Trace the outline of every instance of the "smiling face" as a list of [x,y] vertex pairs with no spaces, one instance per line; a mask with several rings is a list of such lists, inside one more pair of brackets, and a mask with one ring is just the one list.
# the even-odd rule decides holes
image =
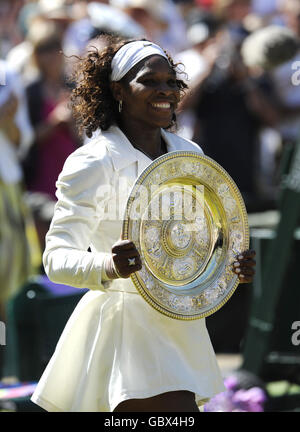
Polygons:
[[123,101],[121,117],[123,122],[134,122],[141,127],[146,128],[165,128],[171,125],[173,116],[180,98],[180,91],[177,82],[176,74],[164,57],[158,55],[154,55],[145,59],[132,68],[120,82],[115,83],[114,89],[115,99]]

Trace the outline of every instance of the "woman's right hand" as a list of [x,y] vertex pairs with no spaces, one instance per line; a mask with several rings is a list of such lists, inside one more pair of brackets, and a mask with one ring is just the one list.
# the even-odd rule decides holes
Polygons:
[[140,255],[136,247],[132,241],[128,240],[118,240],[112,247],[112,254],[111,258],[112,262],[112,266],[116,269],[117,276],[124,278],[128,278],[133,273],[137,271],[141,270],[142,266]]

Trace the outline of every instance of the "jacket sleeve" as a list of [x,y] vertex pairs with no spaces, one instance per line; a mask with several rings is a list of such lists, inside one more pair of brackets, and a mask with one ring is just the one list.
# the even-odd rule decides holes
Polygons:
[[108,161],[104,162],[92,156],[80,148],[79,151],[74,152],[66,161],[63,169],[56,182],[57,190],[56,194],[58,199],[56,204],[53,218],[48,232],[46,236],[46,246],[43,255],[43,262],[46,273],[51,280],[57,283],[65,284],[80,288],[86,288],[94,290],[105,290],[110,282],[105,282],[101,280],[102,267],[106,253],[87,251],[93,235],[99,224],[103,210],[109,198],[109,187],[112,173]]

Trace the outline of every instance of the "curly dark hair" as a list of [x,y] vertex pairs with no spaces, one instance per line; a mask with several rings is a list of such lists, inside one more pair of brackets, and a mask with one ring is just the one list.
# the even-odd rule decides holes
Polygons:
[[[110,86],[111,63],[116,52],[124,45],[135,40],[124,39],[116,36],[106,35],[101,35],[101,44],[104,40],[104,48],[100,49],[95,47],[91,47],[83,58],[77,57],[78,61],[72,77],[72,81],[74,85],[71,96],[71,103],[74,117],[78,125],[80,133],[85,133],[88,138],[92,137],[93,132],[100,128],[102,130],[106,130],[112,125],[117,123],[119,114],[118,109],[118,103],[114,98]],[[189,86],[182,80],[177,79],[177,83],[181,93]],[[166,53],[172,68],[176,72],[177,64],[174,63],[170,56]],[[176,116],[169,128],[176,124]],[[141,41],[146,39],[137,39]]]

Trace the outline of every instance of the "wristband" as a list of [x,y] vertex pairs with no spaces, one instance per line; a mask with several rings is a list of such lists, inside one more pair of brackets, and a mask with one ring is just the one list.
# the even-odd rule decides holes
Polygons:
[[120,274],[115,265],[113,261],[113,270],[115,274],[116,274],[118,278],[122,278],[124,277]]
[[102,276],[107,280],[115,279],[119,278],[123,278],[123,277],[118,271],[115,265],[111,256],[112,255],[108,255],[107,257],[106,255],[103,265],[102,272]]

